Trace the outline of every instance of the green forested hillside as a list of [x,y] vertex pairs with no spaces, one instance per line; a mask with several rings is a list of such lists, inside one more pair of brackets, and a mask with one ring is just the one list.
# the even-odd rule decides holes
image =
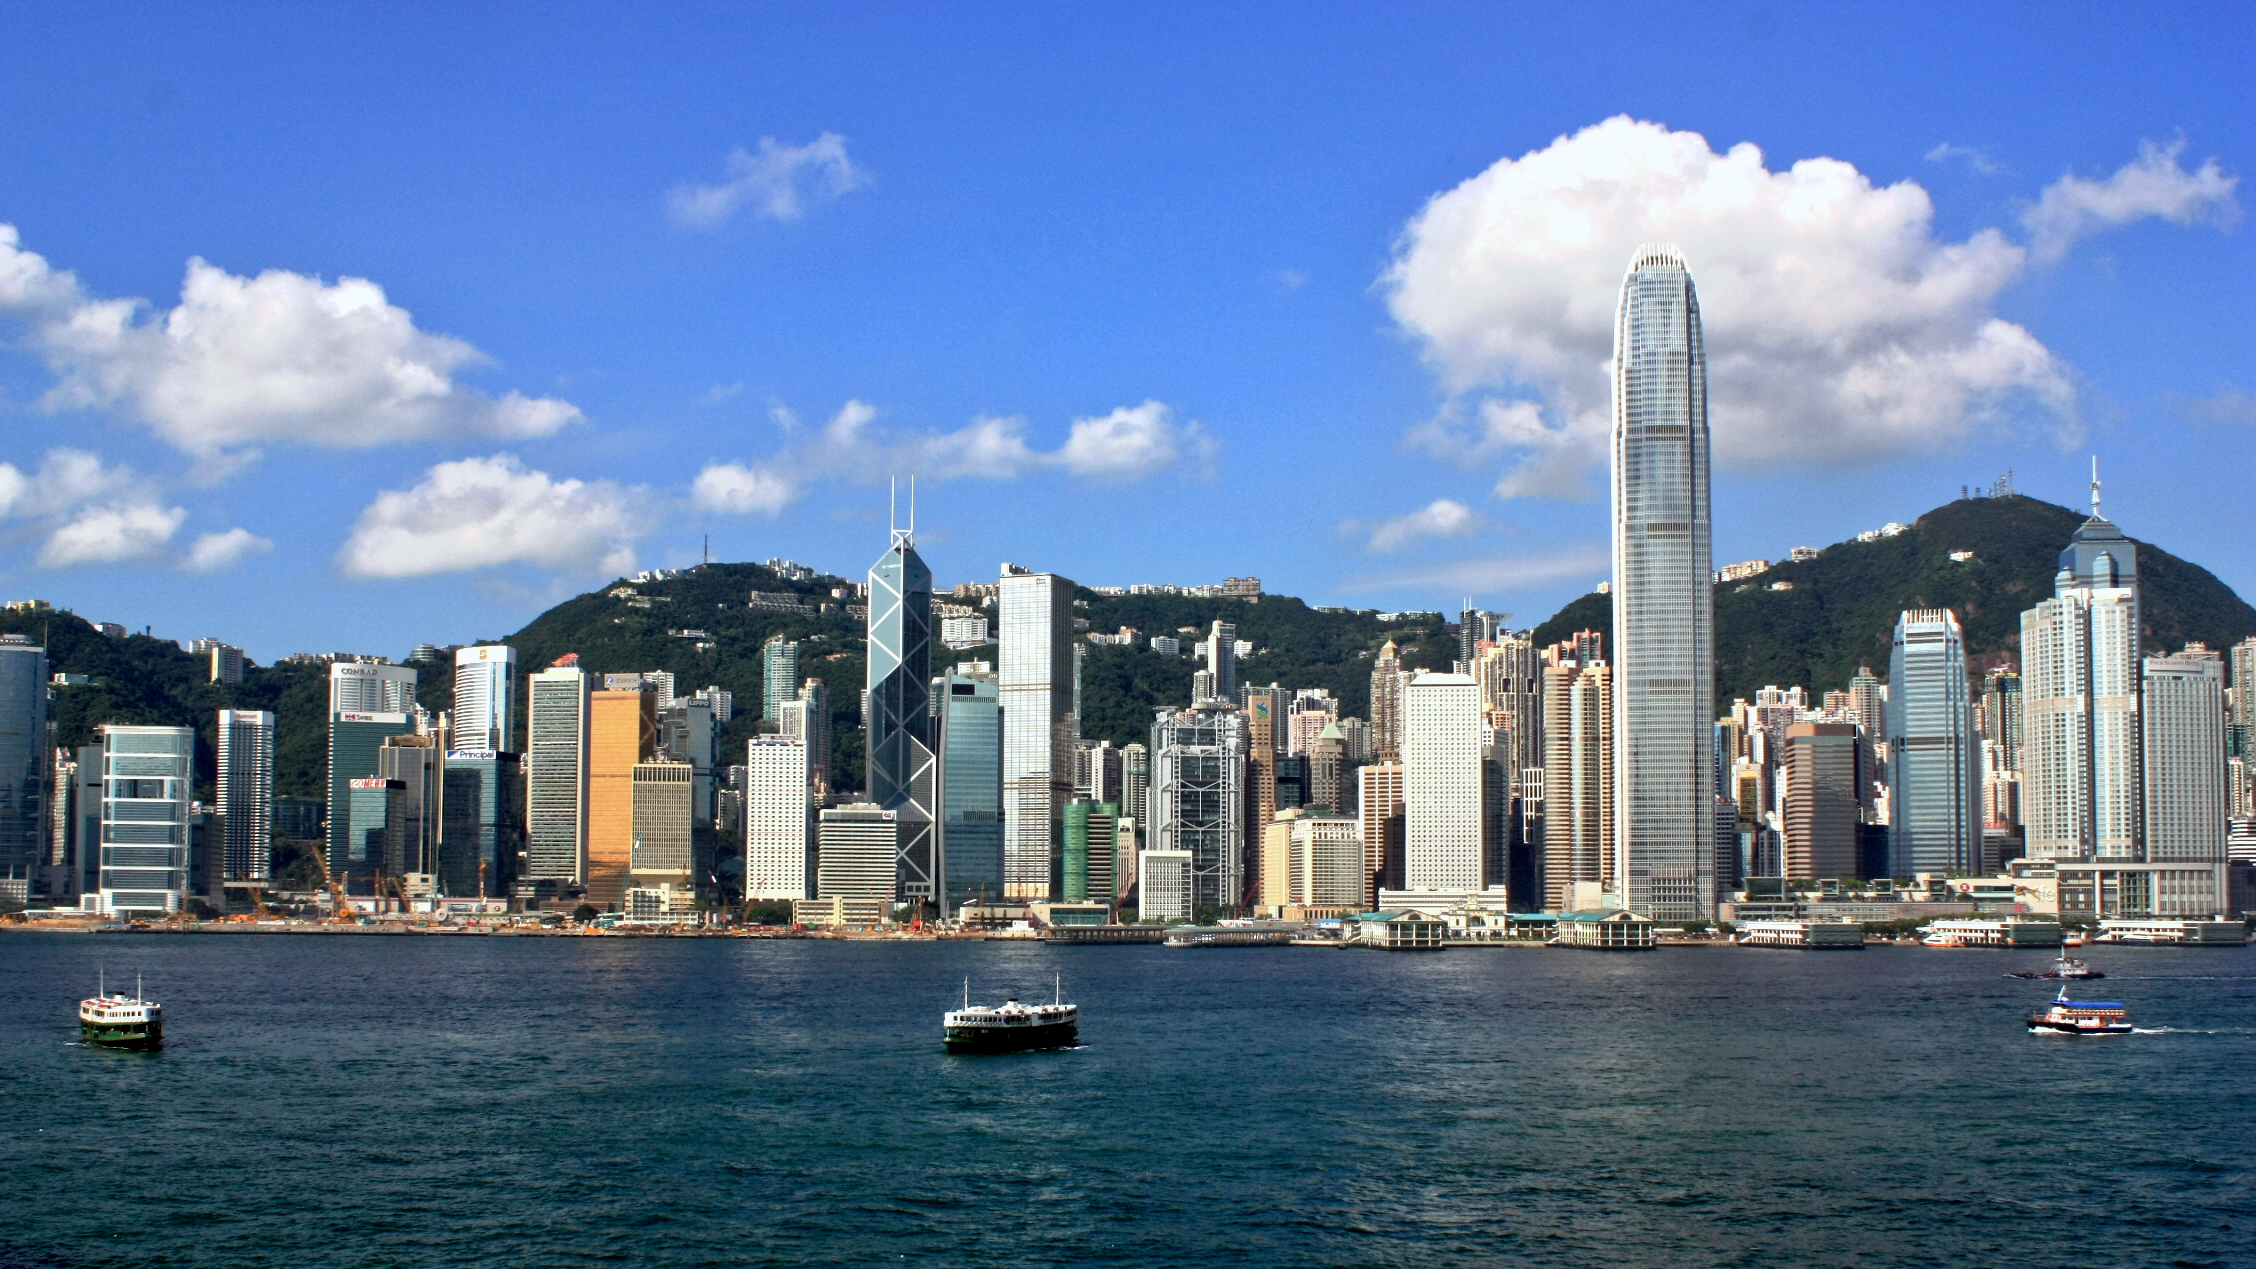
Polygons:
[[[1893,539],[1835,544],[1808,562],[1780,564],[1755,579],[1721,585],[1716,592],[1719,703],[1769,684],[1809,686],[1815,693],[1844,685],[1861,663],[1885,674],[1890,630],[1903,608],[1948,607],[1958,612],[1977,666],[2015,655],[2020,612],[2050,594],[2056,559],[2083,513],[2028,498],[1966,499],[1934,509]],[[594,674],[671,670],[681,692],[714,683],[734,693],[738,714],[724,734],[725,756],[753,734],[761,710],[760,647],[775,633],[802,641],[802,674],[823,677],[830,690],[841,789],[861,786],[860,694],[864,675],[863,627],[830,592],[840,578],[788,583],[758,564],[713,564],[656,583],[616,583],[559,604],[507,638],[527,674],[573,651]],[[1088,647],[1083,678],[1083,734],[1122,745],[1147,740],[1155,707],[1187,703],[1195,662],[1187,650],[1215,618],[1230,620],[1257,651],[1239,664],[1243,682],[1329,688],[1350,715],[1366,716],[1371,655],[1391,636],[1408,666],[1445,667],[1454,656],[1454,638],[1438,617],[1383,624],[1370,612],[1316,610],[1289,596],[1266,595],[1258,601],[1085,594],[1078,613],[1096,633],[1134,627],[1143,637],[1133,646]],[[193,724],[204,738],[197,759],[208,791],[218,708],[268,709],[278,713],[277,792],[314,799],[324,797],[326,666],[251,666],[239,687],[209,684],[205,664],[169,641],[136,635],[112,640],[67,611],[0,612],[0,628],[45,642],[54,671],[90,675],[92,683],[56,690],[55,743],[86,744],[99,722]],[[2142,542],[2138,547],[2147,647],[2171,650],[2192,639],[2221,647],[2256,633],[2256,611],[2206,570]],[[1576,599],[1535,630],[1538,643],[1556,642],[1583,628],[1611,629],[1609,597],[1593,594]],[[792,593],[835,609],[825,616],[776,613],[746,607],[751,590]],[[419,696],[433,710],[450,707],[450,663],[420,665]],[[1177,633],[1186,653],[1170,658],[1150,651],[1148,638]],[[957,654],[935,648],[935,670],[959,659],[994,659],[991,646]],[[625,584],[648,606],[611,593]]]
[[[1946,608],[1955,611],[1966,633],[1970,661],[1979,667],[2017,658],[2020,614],[2052,594],[2057,558],[2086,513],[2025,497],[1962,499],[1934,509],[1893,538],[1833,545],[1808,562],[1779,564],[1760,576],[1716,587],[1718,703],[1752,695],[1761,685],[1806,685],[1814,692],[1844,686],[1861,664],[1885,676],[1893,625],[1905,609]],[[2207,570],[2147,543],[2137,543],[2145,645],[2151,650],[2173,650],[2193,639],[2218,649],[2256,633],[2256,611]],[[1553,642],[1581,628],[1611,629],[1610,599],[1594,594],[1578,598],[1536,631],[1538,642]],[[1967,550],[1973,558],[1954,562],[1950,555]],[[1793,584],[1790,590],[1769,589],[1780,581]]]
[[[1446,668],[1456,654],[1454,640],[1438,617],[1382,624],[1370,611],[1327,611],[1312,608],[1296,598],[1268,594],[1253,604],[1239,599],[1198,599],[1166,595],[1109,597],[1089,594],[1081,611],[1093,632],[1112,633],[1129,626],[1143,636],[1135,646],[1089,647],[1083,673],[1083,735],[1123,745],[1148,741],[1156,707],[1188,704],[1193,673],[1200,667],[1190,650],[1217,619],[1234,623],[1240,640],[1254,644],[1255,652],[1238,664],[1240,682],[1330,690],[1347,715],[1366,716],[1372,660],[1377,649],[1392,637],[1407,665]],[[1175,635],[1182,642],[1183,654],[1170,658],[1151,652],[1148,640],[1155,635]]]

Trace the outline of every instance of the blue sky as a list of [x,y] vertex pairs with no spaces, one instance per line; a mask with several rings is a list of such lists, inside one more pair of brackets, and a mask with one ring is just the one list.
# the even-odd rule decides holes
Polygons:
[[2248,199],[2256,22],[2242,6],[1641,6],[17,6],[0,59],[1,590],[180,638],[217,634],[265,658],[313,648],[385,652],[498,635],[617,570],[695,561],[785,556],[855,576],[882,550],[887,472],[921,471],[919,532],[940,582],[991,578],[1005,559],[1101,584],[1251,574],[1312,602],[1444,609],[1465,594],[1534,622],[1605,575],[1605,325],[1628,253],[1648,237],[1681,241],[1703,292],[1713,373],[1718,563],[1829,543],[1923,511],[2010,466],[2023,492],[2076,503],[2096,452],[2117,520],[2256,594],[2245,507],[2256,448]]

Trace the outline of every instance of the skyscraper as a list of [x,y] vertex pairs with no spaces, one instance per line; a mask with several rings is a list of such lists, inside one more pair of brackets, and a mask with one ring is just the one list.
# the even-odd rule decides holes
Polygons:
[[648,760],[655,751],[655,709],[652,693],[635,680],[632,688],[611,688],[618,675],[606,679],[606,690],[590,693],[587,776],[586,885],[589,902],[605,911],[618,909],[627,888],[633,837],[633,777],[635,765]]
[[1482,686],[1484,706],[1501,722],[1508,751],[1499,757],[1516,785],[1520,771],[1543,764],[1542,660],[1531,638],[1500,631],[1489,650],[1475,661],[1475,676]]
[[888,551],[870,568],[866,691],[867,725],[866,800],[890,813],[898,832],[896,900],[936,903],[942,898],[943,866],[936,839],[937,773],[930,703],[932,575],[914,548],[913,527],[892,530]]
[[834,736],[831,700],[825,679],[809,676],[801,685],[799,699],[806,706],[802,720],[803,739],[808,747],[810,768],[814,774],[814,787],[827,792],[832,786]]
[[1003,718],[995,675],[957,670],[935,679],[935,705],[937,711],[940,797],[939,850],[944,862],[944,911],[951,916],[967,902],[998,902],[1004,895],[1002,751]]
[[527,750],[525,756],[527,858],[525,879],[584,885],[586,878],[588,790],[589,678],[576,664],[549,668],[530,676]]
[[514,693],[516,658],[515,649],[497,644],[457,648],[450,745],[458,750],[514,751]]
[[1119,817],[1117,804],[1076,799],[1064,807],[1060,898],[1069,903],[1113,903],[1115,896],[1116,841]]
[[1213,676],[1213,693],[1217,698],[1230,699],[1236,696],[1236,652],[1237,636],[1234,624],[1217,619],[1211,624],[1207,642],[1206,670]]
[[1249,902],[1270,903],[1274,901],[1260,893],[1263,878],[1257,863],[1263,837],[1278,808],[1278,704],[1281,693],[1274,688],[1248,689],[1245,693],[1243,713],[1246,725],[1245,802],[1246,825],[1241,838],[1247,855],[1240,868],[1250,886]]
[[2140,626],[2135,544],[2100,514],[2096,477],[2092,513],[2060,556],[2054,596],[2021,614],[2025,742],[2023,752],[2023,806],[2029,858],[2038,859],[2135,859],[2138,854]]
[[416,671],[412,667],[339,661],[330,665],[330,703],[328,747],[328,799],[327,850],[332,869],[341,869],[349,854],[351,780],[379,778],[379,753],[386,739],[414,732]]
[[798,642],[786,639],[780,634],[769,638],[762,648],[762,720],[772,723],[778,720],[783,702],[796,698],[800,682],[800,646]]
[[1859,769],[1856,726],[1847,723],[1809,722],[1793,724],[1787,731],[1788,796],[1784,818],[1783,868],[1786,876],[1803,880],[1853,878],[1859,874],[1857,778]]
[[46,810],[48,667],[46,650],[19,633],[0,636],[0,893],[17,904],[28,898],[34,879],[45,859],[50,832]]
[[1372,882],[1366,901],[1376,902],[1379,878],[1387,871],[1389,846],[1401,847],[1403,772],[1400,762],[1387,760],[1357,768],[1358,796],[1358,814],[1364,851],[1365,872]]
[[2226,856],[2228,797],[2224,744],[2224,666],[2217,653],[2195,644],[2172,656],[2147,657],[2143,663],[2142,708],[2145,858],[2150,862],[2223,860]]
[[100,911],[115,915],[161,915],[182,909],[188,887],[188,811],[194,774],[194,730],[189,727],[106,725],[103,730],[99,844]]
[[447,750],[441,774],[441,817],[438,877],[443,893],[458,897],[498,897],[510,895],[523,857],[525,801],[520,756],[499,750]]
[[1701,322],[1696,291],[1682,256],[1673,246],[1640,246],[1622,285],[1615,338],[1612,455],[1615,760],[1615,822],[1628,908],[1658,920],[1714,919],[1715,911],[1712,847],[1713,602],[1707,401]]
[[630,888],[670,887],[677,892],[693,890],[698,879],[694,846],[695,775],[693,765],[661,754],[646,762],[636,764],[632,772],[633,832],[629,871]]
[[275,715],[267,711],[218,710],[215,797],[222,820],[223,875],[226,880],[264,884],[270,875],[274,770]]
[[1374,756],[1381,761],[1393,761],[1399,757],[1402,728],[1401,695],[1405,680],[1395,642],[1389,638],[1376,656],[1370,684],[1371,743]]
[[1569,659],[1545,668],[1541,698],[1546,717],[1542,729],[1540,852],[1543,891],[1539,906],[1551,911],[1569,912],[1615,882],[1616,859],[1613,790],[1613,686],[1609,667],[1601,661],[1585,666]]
[[[1187,852],[1191,861],[1191,889],[1194,911],[1235,910],[1245,899],[1245,779],[1247,736],[1243,712],[1211,699],[1180,710],[1157,710],[1152,739],[1152,781],[1147,797],[1149,849],[1143,858],[1168,852]],[[1005,739],[1007,750],[1013,725],[1006,704]]]
[[397,781],[401,786],[402,829],[399,860],[386,862],[385,875],[402,878],[408,873],[436,873],[438,869],[438,843],[441,836],[444,762],[434,736],[405,734],[386,737],[377,754],[377,779]]
[[1337,722],[1329,721],[1308,745],[1304,756],[1307,764],[1308,806],[1336,813],[1346,812],[1344,778],[1346,770],[1344,737]]
[[1406,889],[1420,891],[1478,891],[1484,888],[1483,765],[1479,687],[1469,675],[1427,672],[1412,678],[1404,693],[1402,754]]
[[2023,706],[2023,683],[2019,673],[2010,669],[1996,669],[1985,674],[1982,705],[1983,739],[1992,745],[1995,756],[1995,766],[2001,770],[2019,772],[2022,764],[2021,755],[2025,741],[2025,716]]
[[2245,726],[2256,725],[2256,635],[2231,646],[2227,653],[2229,686],[2227,705],[2233,723]]
[[1006,563],[999,586],[999,697],[1003,714],[1005,897],[1043,898],[1049,895],[1053,856],[1062,841],[1062,808],[1071,796],[1074,724],[1071,716],[1074,582],[1057,575],[1033,573]]
[[1893,876],[1978,870],[1982,860],[1980,754],[1973,734],[1969,684],[1961,628],[1951,610],[1903,611],[1893,632],[1888,695],[1889,873]]
[[749,741],[745,771],[745,900],[750,901],[798,900],[812,897],[816,807],[811,795],[807,746],[794,739],[762,736]]
[[1132,743],[1122,748],[1122,812],[1124,817],[1139,825],[1145,824],[1147,819],[1147,800],[1151,774],[1149,749],[1141,743]]
[[898,832],[896,813],[871,803],[857,803],[821,810],[818,817],[816,899],[858,899],[888,905],[895,894]]

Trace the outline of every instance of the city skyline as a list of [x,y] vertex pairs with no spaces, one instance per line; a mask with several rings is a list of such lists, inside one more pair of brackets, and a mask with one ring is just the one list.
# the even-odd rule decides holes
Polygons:
[[[1286,51],[1166,17],[1105,30],[1105,84],[1149,82],[1178,56],[1234,61],[1160,104],[1038,77],[935,92],[940,66],[1029,57],[1056,34],[1024,18],[903,16],[931,57],[895,62],[885,91],[848,93],[817,69],[871,38],[842,16],[673,18],[644,46],[587,65],[588,110],[563,118],[505,57],[478,83],[429,58],[435,16],[400,13],[368,33],[399,74],[356,88],[388,126],[371,132],[301,70],[321,35],[317,10],[256,25],[162,15],[129,32],[98,14],[57,15],[5,55],[0,98],[24,124],[0,150],[9,279],[0,300],[0,410],[9,418],[0,586],[182,639],[229,628],[245,597],[289,596],[237,640],[262,662],[303,649],[488,639],[622,569],[784,555],[854,577],[889,474],[926,478],[925,551],[942,580],[976,579],[1061,523],[1204,515],[1217,530],[1177,543],[1160,579],[1132,534],[1063,534],[1044,566],[1093,583],[1263,575],[1273,591],[1373,608],[1552,610],[1606,575],[1598,433],[1608,316],[1583,296],[1642,240],[1676,240],[1705,284],[1715,376],[1717,559],[1772,558],[1918,513],[2011,467],[2022,490],[2066,503],[2089,451],[2105,452],[2126,519],[2249,592],[2256,569],[2209,505],[2256,456],[2236,360],[2250,321],[2206,284],[2248,262],[2238,183],[2256,139],[2244,112],[2220,111],[2253,19],[2176,10],[2023,28],[1968,22],[1940,45],[1901,13],[1772,22],[1610,6],[1613,22],[1668,21],[1680,47],[1624,51],[1545,14],[1489,15],[1458,30],[1349,14]],[[144,300],[108,350],[58,343],[60,323]],[[393,138],[410,131],[489,156],[440,182]],[[472,14],[443,43],[484,50],[559,37]],[[1331,496],[1256,507],[1226,495],[1285,468]],[[315,406],[281,404],[257,386],[260,347],[304,372]],[[1930,75],[1979,84],[2002,57],[2024,67],[2012,93],[1910,93]],[[237,94],[182,79],[164,48],[226,73]],[[371,366],[414,365],[436,397],[395,390]],[[1844,37],[1866,52],[1847,77],[1815,69]],[[1023,133],[1027,94],[1072,102]],[[166,316],[211,336],[194,348],[159,337]],[[90,146],[61,145],[87,116],[113,120]],[[2166,478],[2166,456],[2192,447],[2214,460]],[[1892,357],[1900,390],[1856,393]],[[235,321],[256,302],[279,315],[270,329]],[[1543,92],[1487,92],[1498,70]]]

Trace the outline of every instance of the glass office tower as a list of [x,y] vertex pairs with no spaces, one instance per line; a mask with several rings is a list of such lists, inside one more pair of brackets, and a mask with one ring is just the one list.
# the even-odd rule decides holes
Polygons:
[[931,573],[914,548],[913,529],[894,529],[889,549],[870,570],[867,657],[867,800],[892,813],[898,832],[895,899],[939,901],[943,882],[934,826],[936,768],[930,707]]
[[935,706],[939,726],[940,852],[945,863],[945,911],[952,915],[966,902],[998,902],[1004,896],[1002,786],[1002,716],[997,683],[993,674],[951,672],[934,680]]
[[1632,910],[1662,921],[1714,919],[1716,898],[1712,849],[1713,614],[1709,442],[1702,329],[1696,292],[1682,255],[1673,245],[1640,246],[1621,288],[1614,353],[1615,375],[1611,441],[1616,781],[1617,900]]

